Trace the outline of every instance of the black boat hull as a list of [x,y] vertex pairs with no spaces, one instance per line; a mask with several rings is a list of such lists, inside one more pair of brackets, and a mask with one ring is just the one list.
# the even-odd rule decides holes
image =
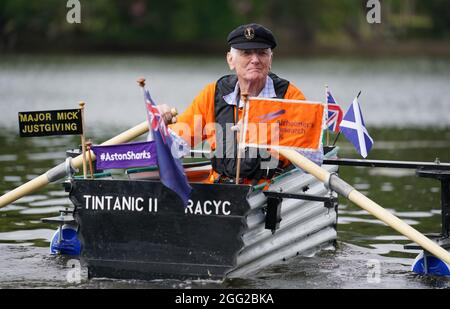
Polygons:
[[166,189],[159,181],[73,180],[70,197],[75,206],[75,218],[80,227],[80,239],[83,247],[82,257],[88,264],[90,277],[135,278],[145,279],[158,278],[223,278],[227,272],[236,265],[236,256],[243,245],[240,236],[245,227],[245,215],[251,210],[246,199],[250,187],[243,186],[194,184],[190,207],[185,208],[179,198],[171,191]]
[[[90,277],[100,277],[134,279],[160,279],[164,278],[191,279],[223,279],[227,277],[244,277],[265,267],[303,253],[310,253],[317,249],[334,243],[336,239],[337,205],[330,207],[319,201],[297,200],[289,198],[281,200],[279,212],[281,220],[275,230],[266,230],[267,198],[263,192],[244,185],[211,184],[191,183],[194,191],[186,209],[178,196],[157,180],[78,180],[67,182],[70,198],[75,206],[74,217],[79,226],[79,237],[82,244],[82,260],[87,264]],[[313,177],[296,169],[269,186],[269,191],[291,193],[304,193],[329,198],[328,189]],[[327,166],[329,172],[337,172],[337,166]]]

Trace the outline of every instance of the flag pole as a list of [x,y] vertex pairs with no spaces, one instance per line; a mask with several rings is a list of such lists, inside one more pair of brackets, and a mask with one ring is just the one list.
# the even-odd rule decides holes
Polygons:
[[[238,144],[237,151],[237,157],[236,178],[236,184],[239,184],[240,173],[241,159],[241,146],[244,144],[245,140],[245,135],[246,133],[244,129],[244,124],[246,116],[248,99],[248,93],[242,93],[242,98],[244,102],[242,122],[242,128],[243,126],[242,132],[238,132],[240,133],[240,140]],[[237,109],[239,106],[239,102],[237,102]],[[237,123],[239,123],[238,119],[237,118]]]
[[[333,143],[333,145],[334,147],[338,139],[341,134],[341,131],[339,131]],[[363,91],[359,91],[358,95],[357,95],[356,99],[359,99],[360,96],[362,92]]]
[[84,179],[87,179],[87,169],[86,150],[85,131],[84,116],[84,112],[85,102],[81,101],[80,100],[79,104],[81,112],[82,132],[83,131],[81,135],[82,153],[83,176]]
[[338,133],[335,138],[333,143],[332,146],[335,146],[336,143],[341,133],[342,132],[338,132]]
[[142,88],[143,92],[146,84],[145,83],[146,79],[144,78],[139,78],[137,81],[138,85]]
[[94,175],[93,162],[91,152],[92,141],[89,139],[86,143],[86,147],[88,154],[88,158],[90,174],[91,179],[94,179]]
[[[329,88],[328,90],[328,85],[325,85],[326,91],[326,101],[325,99],[326,105],[326,118],[328,121],[328,94]],[[329,146],[329,144],[330,134],[327,126],[325,126],[326,134],[326,145]]]

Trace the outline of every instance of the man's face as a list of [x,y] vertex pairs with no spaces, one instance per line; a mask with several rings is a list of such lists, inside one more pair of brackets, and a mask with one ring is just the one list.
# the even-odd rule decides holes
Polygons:
[[271,49],[252,49],[248,50],[234,50],[237,52],[229,52],[227,55],[227,61],[231,70],[235,70],[237,75],[240,79],[244,79],[250,82],[260,81],[265,80],[271,68],[272,62],[272,53]]

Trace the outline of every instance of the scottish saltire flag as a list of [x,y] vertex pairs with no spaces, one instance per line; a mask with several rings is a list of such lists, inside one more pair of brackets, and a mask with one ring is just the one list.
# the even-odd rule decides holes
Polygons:
[[342,109],[336,102],[328,88],[326,90],[327,103],[328,111],[326,125],[328,129],[329,130],[333,132],[338,133],[340,130],[340,124],[343,118],[344,113]]
[[153,135],[153,139],[156,145],[157,157],[161,182],[167,187],[175,192],[182,200],[184,205],[186,206],[188,202],[192,189],[188,182],[181,162],[179,158],[175,158],[172,152],[172,146],[179,147],[174,142],[165,124],[159,111],[148,90],[144,89],[144,94],[149,125],[149,128]]
[[358,98],[355,98],[352,104],[349,109],[346,113],[340,125],[340,130],[345,137],[351,142],[362,157],[366,158],[368,154],[372,148],[373,144],[373,140],[370,136],[365,126],[361,110],[358,102]]

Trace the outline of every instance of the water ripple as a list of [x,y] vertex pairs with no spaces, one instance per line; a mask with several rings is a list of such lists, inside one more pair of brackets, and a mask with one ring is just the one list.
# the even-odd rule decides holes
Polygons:
[[[353,217],[339,216],[338,219],[338,224],[342,224],[359,223],[368,223],[387,226],[386,225],[386,224],[380,220],[374,219],[366,219]],[[410,225],[418,225],[419,223],[418,221],[412,220],[402,220],[406,223]]]
[[28,203],[37,201],[47,199],[47,196],[45,195],[31,195],[23,197],[16,201],[16,203]]
[[414,176],[415,174],[415,170],[402,169],[392,168],[373,168],[368,171],[369,175],[374,176],[383,176],[400,178],[401,177],[407,177]]
[[27,208],[23,206],[19,206],[12,204],[9,205],[5,207],[1,208],[0,207],[0,212],[14,211],[19,210],[25,209]]
[[0,155],[0,162],[13,161],[17,161],[17,155],[13,154],[7,154],[5,155]]
[[54,151],[56,152],[52,152],[34,153],[27,153],[27,159],[30,161],[40,161],[56,159],[63,161],[65,159],[65,155],[60,153],[61,152]]
[[19,176],[4,176],[4,181],[7,182],[19,182],[21,181],[21,177]]
[[69,198],[58,198],[56,199],[48,199],[41,201],[30,203],[30,206],[34,207],[47,206],[65,205],[72,205],[72,204]]
[[3,241],[20,241],[29,240],[44,239],[50,241],[55,231],[54,230],[46,229],[36,229],[32,230],[21,230],[17,231],[7,232],[0,233],[0,240]]
[[60,210],[64,210],[66,208],[62,206],[55,206],[53,207],[47,207],[29,208],[20,211],[21,214],[42,214],[59,213]]

